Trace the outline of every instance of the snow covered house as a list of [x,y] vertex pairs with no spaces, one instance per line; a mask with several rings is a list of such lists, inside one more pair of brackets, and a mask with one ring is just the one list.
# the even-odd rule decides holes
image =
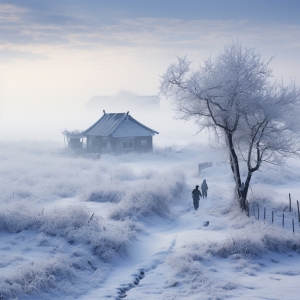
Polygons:
[[129,115],[129,112],[125,113],[107,113],[103,110],[104,114],[101,118],[86,130],[79,132],[70,132],[66,130],[62,132],[67,139],[69,148],[83,148],[83,139],[86,139],[86,148],[88,153],[124,153],[133,151],[138,152],[148,152],[153,150],[153,136],[160,133],[142,124]]

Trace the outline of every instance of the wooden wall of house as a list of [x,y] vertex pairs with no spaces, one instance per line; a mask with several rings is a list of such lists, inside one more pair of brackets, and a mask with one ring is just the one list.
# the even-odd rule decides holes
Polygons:
[[153,150],[153,141],[152,136],[147,136],[145,137],[136,137],[134,141],[134,151],[137,152],[149,152]]
[[114,142],[112,138],[108,138],[95,136],[88,136],[87,139],[87,152],[92,153],[100,153],[102,154],[109,153],[113,152],[113,144]]
[[115,138],[110,137],[110,138],[97,137],[93,136],[88,136],[87,141],[87,152],[92,153],[103,153],[101,154],[110,153],[114,153],[118,154],[122,153],[135,152],[142,153],[152,151],[153,147],[152,136],[140,137]]
[[100,142],[99,140],[100,145],[101,153],[106,154],[104,153],[109,153],[113,152],[113,147],[114,141],[113,143],[113,138],[106,138],[100,137]]
[[133,152],[134,150],[134,137],[129,137],[125,138],[113,138],[112,144],[112,148],[113,152],[117,154],[124,153]]
[[143,137],[135,137],[129,138],[131,137],[125,138],[114,138],[113,147],[113,151],[116,153],[122,153],[135,152],[142,153],[149,152],[153,150],[153,147],[152,136],[147,136]]
[[99,142],[99,138],[94,136],[87,136],[87,152],[90,153],[100,153],[101,149],[100,151]]

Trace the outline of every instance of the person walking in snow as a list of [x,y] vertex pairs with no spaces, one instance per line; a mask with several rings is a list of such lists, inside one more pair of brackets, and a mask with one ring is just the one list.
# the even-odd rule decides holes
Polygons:
[[207,194],[208,186],[206,182],[206,179],[204,179],[202,185],[201,183],[201,187],[203,198],[207,198]]
[[200,198],[202,195],[199,189],[198,190],[199,186],[197,184],[195,188],[192,192],[192,195],[194,208],[196,211],[199,207],[199,202]]

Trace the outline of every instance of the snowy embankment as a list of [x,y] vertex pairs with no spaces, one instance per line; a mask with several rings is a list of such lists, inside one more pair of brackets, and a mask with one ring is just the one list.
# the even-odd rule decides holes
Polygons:
[[[0,220],[1,258],[0,291],[5,299],[82,299],[157,299],[221,299],[228,297],[239,299],[271,298],[276,299],[299,299],[296,284],[300,277],[297,267],[299,261],[300,237],[298,222],[294,236],[290,228],[282,229],[279,222],[259,221],[241,214],[233,198],[233,184],[229,168],[224,164],[205,169],[199,176],[197,162],[222,162],[226,160],[222,153],[197,145],[168,153],[157,151],[152,154],[142,155],[103,156],[100,161],[91,157],[74,156],[57,150],[55,145],[6,144],[1,144],[0,157],[1,166],[0,173],[2,184]],[[259,203],[279,213],[287,207],[287,191],[296,196],[299,165],[294,164],[288,171],[281,170],[281,177],[278,181],[278,173],[271,171],[260,173],[253,179],[253,192],[249,197],[250,203]],[[192,207],[191,190],[195,184],[200,184],[205,177],[209,183],[209,198],[200,200],[200,209],[195,213]],[[287,217],[288,222],[294,216],[295,208]]]

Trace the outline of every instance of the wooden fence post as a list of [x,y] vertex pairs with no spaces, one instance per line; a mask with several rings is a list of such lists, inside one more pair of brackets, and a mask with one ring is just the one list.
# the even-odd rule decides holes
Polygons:
[[298,215],[298,222],[300,222],[300,218],[299,207],[299,202],[297,199],[297,203]]
[[266,219],[266,207],[264,207],[264,223]]
[[274,212],[272,210],[272,225],[274,221]]
[[282,222],[282,226],[284,229],[284,214],[283,212]]
[[294,219],[292,219],[292,223],[293,233],[294,236]]
[[291,196],[289,192],[289,212],[291,212]]

